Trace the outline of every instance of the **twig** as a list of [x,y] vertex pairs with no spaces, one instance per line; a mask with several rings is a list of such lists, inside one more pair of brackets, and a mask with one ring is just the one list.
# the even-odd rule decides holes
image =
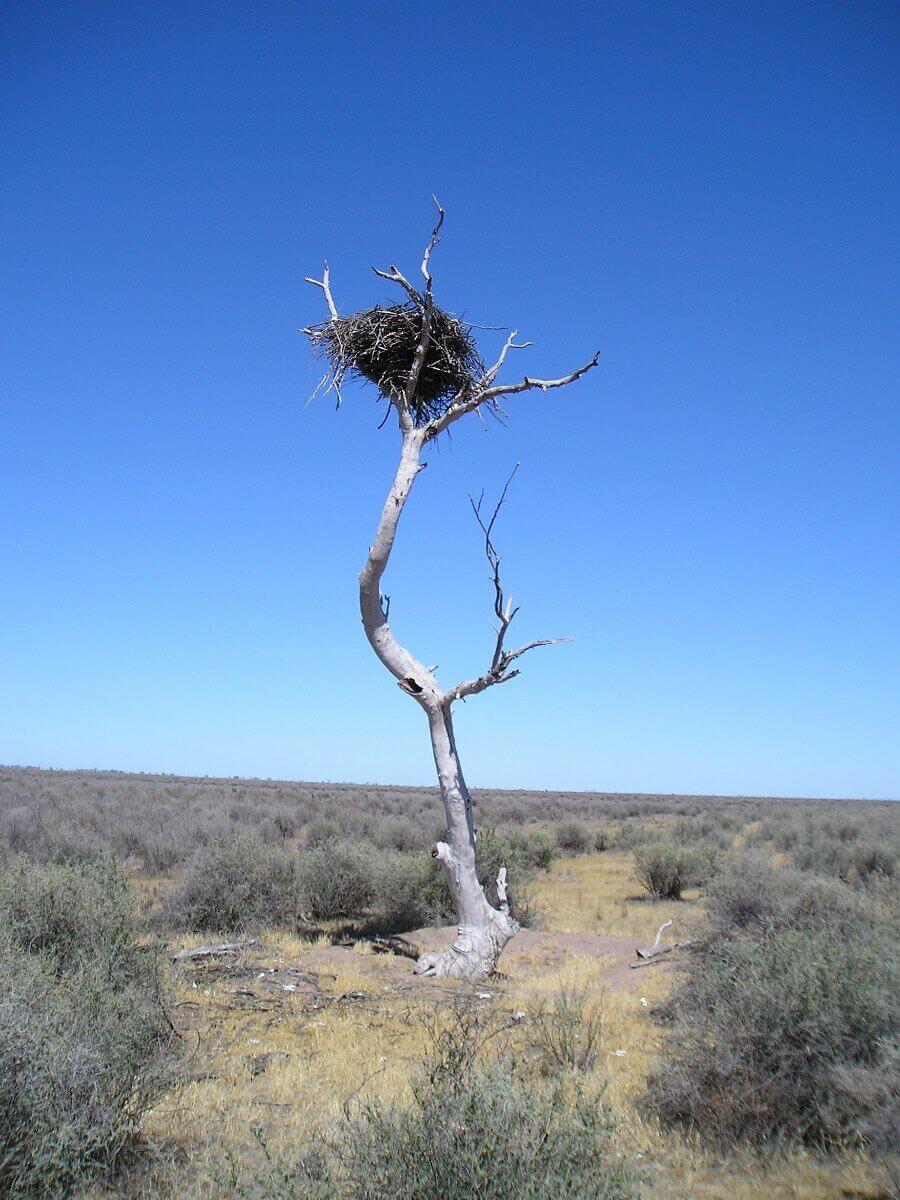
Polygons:
[[493,541],[493,529],[505,501],[509,487],[518,469],[517,463],[506,481],[490,519],[486,522],[482,514],[483,491],[477,502],[470,496],[469,500],[476,519],[484,535],[485,553],[490,568],[494,592],[494,613],[497,619],[496,639],[490,667],[484,675],[458,684],[446,693],[446,699],[452,702],[481,692],[498,683],[506,682],[518,676],[519,669],[511,670],[512,664],[527,652],[535,648],[567,642],[569,638],[538,639],[510,651],[504,649],[506,634],[513,620],[519,611],[519,606],[513,607],[512,597],[507,595],[502,584],[500,569],[501,559]]

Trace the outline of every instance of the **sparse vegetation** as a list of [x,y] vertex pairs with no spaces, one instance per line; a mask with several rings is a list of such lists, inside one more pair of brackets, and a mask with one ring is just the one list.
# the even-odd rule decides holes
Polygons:
[[130,891],[108,861],[77,867],[58,866],[36,867],[22,860],[15,864],[0,886],[0,1147],[0,1193],[9,1198],[67,1197],[114,1168],[133,1139],[145,1112],[172,1081],[175,1040],[160,1001],[160,980],[154,947],[140,943]]
[[648,1084],[651,1102],[663,1120],[681,1122],[718,1143],[800,1141],[822,1146],[860,1142],[867,1126],[884,1123],[879,1109],[888,1090],[898,1028],[897,938],[872,909],[851,894],[840,895],[839,885],[795,872],[780,872],[754,859],[728,872],[711,886],[710,923],[688,975],[679,981],[663,1010],[669,1025],[662,1059]]
[[[689,1181],[709,1177],[719,1147],[749,1138],[766,1152],[731,1168],[719,1191],[736,1197],[786,1194],[771,1184],[780,1169],[802,1200],[824,1195],[789,1148],[797,1140],[829,1155],[817,1169],[839,1178],[841,1147],[861,1148],[866,1180],[882,1180],[896,1137],[896,876],[892,871],[900,811],[888,805],[491,792],[478,795],[478,873],[488,890],[505,864],[515,913],[548,932],[488,986],[475,1017],[500,1023],[488,1052],[453,1056],[466,1039],[422,1037],[422,1018],[447,1026],[441,991],[396,985],[398,960],[372,953],[371,936],[452,923],[445,879],[429,851],[441,828],[435,793],[425,790],[7,771],[0,774],[0,854],[4,859],[0,1070],[25,1082],[0,1102],[9,1154],[3,1194],[195,1200],[307,1196],[366,1197],[365,1187],[393,1187],[393,1162],[377,1153],[378,1138],[393,1137],[408,1153],[414,1178],[428,1169],[423,1147],[446,1172],[437,1128],[460,1117],[488,1121],[497,1162],[489,1165],[468,1142],[455,1186],[489,1186],[528,1196],[520,1180],[540,1130],[552,1141],[551,1159],[580,1196],[582,1165],[634,1194],[626,1161],[637,1147],[645,1162],[666,1164],[646,1196],[673,1200],[662,1180],[674,1172],[684,1193],[719,1194]],[[610,959],[578,957],[578,933],[557,947],[556,929],[647,942],[671,918],[671,937],[696,939],[689,973],[657,967],[632,973],[634,990],[600,994]],[[184,1092],[167,1087],[177,1045],[158,1003],[162,980],[150,930],[176,947],[252,930],[257,946],[234,957],[171,967],[172,1016],[196,1059],[196,1077]],[[567,1194],[549,1166],[533,1195]],[[159,1149],[153,1167],[128,1152],[143,1137]],[[666,898],[666,872],[674,862],[681,900]],[[263,1170],[253,1130],[260,1129],[271,1154]],[[637,864],[646,872],[645,899],[634,895]],[[484,1108],[499,1086],[505,1101],[492,1117]],[[469,1081],[454,1092],[452,1073]]]
[[[625,1200],[636,1195],[635,1171],[613,1140],[615,1124],[601,1093],[589,1094],[576,1076],[558,1071],[570,1065],[588,1069],[593,1061],[559,1062],[549,1086],[524,1073],[502,1052],[487,1058],[485,1050],[503,1029],[496,1021],[486,1028],[476,1010],[464,1005],[431,1023],[432,1043],[411,1089],[411,1098],[391,1103],[363,1103],[317,1145],[306,1150],[293,1162],[270,1159],[249,1193],[261,1200],[293,1200],[300,1195],[320,1200],[371,1200],[407,1196],[422,1200],[490,1200],[497,1195],[537,1200]],[[572,995],[566,999],[566,1044],[571,1044],[576,1006]]]
[[554,1073],[566,1070],[587,1071],[596,1063],[602,1044],[602,1003],[575,986],[562,986],[552,999],[535,1005],[530,1014],[534,1039],[537,1045],[539,1062],[546,1073]]

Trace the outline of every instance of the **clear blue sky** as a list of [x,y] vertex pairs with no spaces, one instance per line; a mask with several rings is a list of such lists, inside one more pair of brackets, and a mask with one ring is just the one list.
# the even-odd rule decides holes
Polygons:
[[449,684],[487,664],[490,588],[466,492],[498,489],[514,462],[522,462],[498,536],[522,638],[569,634],[574,644],[533,654],[522,677],[461,707],[457,732],[471,784],[544,788],[879,796],[900,795],[900,419],[897,383],[897,6],[887,3],[372,4],[367,3],[7,4],[2,37],[2,207],[4,213],[0,468],[0,762],[422,784],[433,778],[424,717],[376,663],[360,628],[354,587],[396,455],[396,430],[378,430],[373,393],[351,387],[340,413],[321,400],[303,407],[318,375],[298,327],[322,317],[321,295],[301,282],[329,257],[338,304],[362,308],[391,293],[369,270],[393,262],[415,272],[437,192],[448,215],[434,263],[438,302],[485,325],[513,324],[536,344],[512,369],[536,374],[566,371],[601,346],[602,367],[569,391],[511,400],[508,427],[461,426],[417,483],[389,574],[392,628]]

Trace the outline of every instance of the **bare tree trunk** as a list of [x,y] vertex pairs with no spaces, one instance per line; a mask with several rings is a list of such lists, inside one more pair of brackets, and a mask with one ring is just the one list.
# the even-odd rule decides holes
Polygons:
[[401,457],[365,566],[360,574],[360,609],[365,632],[377,656],[397,680],[399,686],[417,701],[428,717],[434,756],[447,825],[446,841],[437,842],[433,852],[445,870],[458,923],[458,936],[452,948],[443,954],[423,954],[418,967],[420,973],[480,979],[493,971],[502,948],[519,928],[509,915],[505,892],[505,871],[497,885],[502,907],[495,909],[488,903],[475,871],[475,835],[471,797],[466,787],[455,742],[450,711],[452,699],[444,695],[432,670],[428,669],[397,642],[387,622],[388,606],[381,594],[380,583],[392,549],[399,518],[416,477],[423,468],[420,457],[424,439],[423,431],[410,426],[404,429]]
[[489,904],[476,874],[475,855],[475,833],[472,800],[465,783],[455,741],[449,702],[445,702],[437,708],[428,711],[433,752],[447,821],[446,841],[437,842],[434,852],[445,870],[458,923],[457,937],[450,950],[442,954],[425,954],[417,966],[420,973],[468,978],[483,978],[495,968],[500,952],[517,930],[519,925],[510,917],[505,891],[505,869],[497,883],[502,907],[495,909]]

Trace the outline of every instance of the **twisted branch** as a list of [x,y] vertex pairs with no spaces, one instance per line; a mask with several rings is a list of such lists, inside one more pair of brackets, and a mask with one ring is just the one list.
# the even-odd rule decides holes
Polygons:
[[[568,638],[542,639],[536,640],[510,651],[503,648],[507,632],[520,607],[513,607],[511,595],[507,595],[502,583],[500,571],[501,560],[492,538],[492,531],[505,501],[509,487],[518,469],[517,463],[506,481],[490,519],[486,521],[482,515],[483,491],[477,502],[470,496],[469,500],[476,519],[484,535],[486,557],[490,567],[494,593],[494,613],[497,619],[496,640],[490,667],[482,676],[460,683],[445,693],[445,700],[452,704],[455,700],[479,693],[496,684],[508,681],[520,674],[520,669],[510,669],[515,661],[527,652],[535,648],[567,642]],[[506,345],[511,347],[513,334]]]

